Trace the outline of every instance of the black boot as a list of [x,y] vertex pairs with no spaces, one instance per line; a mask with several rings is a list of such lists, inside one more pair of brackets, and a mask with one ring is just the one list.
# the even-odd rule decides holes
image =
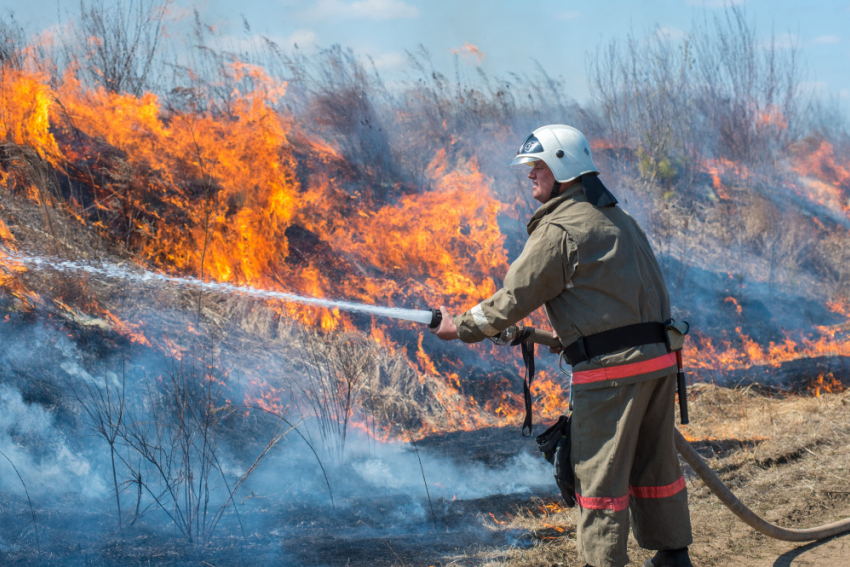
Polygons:
[[674,550],[662,550],[657,552],[655,556],[644,563],[644,567],[693,567],[688,554],[688,547]]

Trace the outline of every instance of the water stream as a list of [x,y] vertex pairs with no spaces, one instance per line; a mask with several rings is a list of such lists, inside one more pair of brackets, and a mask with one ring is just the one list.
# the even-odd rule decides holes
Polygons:
[[268,299],[342,310],[416,322],[429,325],[433,316],[430,311],[376,306],[345,301],[310,297],[284,292],[231,284],[223,282],[210,282],[191,277],[172,276],[139,268],[129,268],[106,262],[91,263],[32,255],[0,248],[0,259],[25,266],[31,270],[52,270],[64,273],[85,273],[104,278],[116,279],[148,286],[162,284],[216,293],[235,294],[263,299]]

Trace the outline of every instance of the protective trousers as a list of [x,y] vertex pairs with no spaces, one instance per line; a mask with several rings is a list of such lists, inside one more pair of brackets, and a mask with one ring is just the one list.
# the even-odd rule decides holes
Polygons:
[[631,516],[635,538],[641,547],[653,550],[683,548],[693,543],[685,484],[673,440],[676,375],[672,374],[661,378],[613,387],[577,390],[573,394],[572,433],[572,462],[575,468],[577,501],[581,509],[578,530],[579,549],[585,562],[595,567],[620,567],[628,564],[627,541]]

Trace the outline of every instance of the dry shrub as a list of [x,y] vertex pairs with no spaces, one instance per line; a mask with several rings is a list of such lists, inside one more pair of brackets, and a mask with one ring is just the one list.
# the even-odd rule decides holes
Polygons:
[[637,166],[648,185],[664,185],[676,178],[678,190],[688,193],[704,158],[726,158],[749,167],[773,164],[772,159],[800,135],[801,71],[797,49],[783,49],[773,44],[764,49],[760,46],[754,26],[747,22],[743,9],[732,7],[712,20],[699,22],[682,42],[675,41],[658,29],[642,40],[630,35],[623,46],[615,40],[596,54],[589,67],[590,83],[606,127],[603,134],[612,148],[629,148],[637,152]]
[[27,58],[26,49],[27,43],[25,31],[17,21],[11,12],[6,19],[0,20],[0,64],[4,67],[18,71],[23,71]]
[[334,449],[341,458],[353,412],[359,405],[359,397],[365,383],[374,375],[377,345],[362,335],[353,333],[326,334],[310,329],[302,329],[302,345],[305,352],[302,377],[295,380],[308,404],[312,414],[318,422],[320,435],[325,446]]
[[303,411],[317,420],[323,444],[342,457],[346,436],[356,416],[357,427],[367,428],[372,435],[379,438],[405,436],[423,430],[439,430],[447,421],[445,404],[439,402],[437,392],[443,393],[447,387],[441,378],[433,376],[420,376],[403,353],[383,347],[370,338],[354,333],[319,332],[305,329],[299,336],[297,350],[302,353],[301,377],[293,380],[309,405]]
[[100,87],[111,93],[127,93],[138,95],[158,84],[154,74],[162,72],[159,59],[165,32],[165,22],[171,4],[171,0],[131,0],[118,3],[101,0],[83,0],[80,5],[80,16],[63,48],[67,60],[88,85]]
[[[144,516],[157,512],[167,516],[175,528],[175,533],[191,544],[207,545],[226,511],[231,507],[241,527],[241,519],[233,497],[271,451],[295,426],[282,415],[278,416],[265,445],[250,465],[242,466],[226,463],[222,454],[223,438],[243,409],[225,400],[226,377],[203,352],[201,356],[174,360],[163,375],[142,385],[141,397],[128,392],[123,370],[121,383],[112,383],[105,369],[103,384],[86,381],[68,384],[81,407],[87,427],[109,446],[119,528],[129,519],[131,525]],[[122,494],[128,493],[132,505],[122,511]]]

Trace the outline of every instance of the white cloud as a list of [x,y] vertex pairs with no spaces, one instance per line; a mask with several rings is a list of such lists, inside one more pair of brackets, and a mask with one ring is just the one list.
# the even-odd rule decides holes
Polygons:
[[580,12],[576,11],[563,11],[555,14],[555,19],[559,20],[566,21],[572,20],[577,18],[580,16]]
[[841,39],[837,36],[833,35],[822,35],[813,39],[813,43],[818,44],[835,44],[840,43]]
[[306,29],[302,29],[296,31],[287,37],[284,41],[284,45],[288,47],[296,45],[300,50],[311,46],[315,44],[317,37],[314,31]]
[[744,4],[747,0],[686,0],[686,4],[688,5],[706,8],[724,8]]
[[397,52],[389,52],[380,55],[377,57],[373,58],[374,65],[379,70],[394,70],[402,68],[407,62],[407,58],[403,53]]
[[402,19],[412,19],[419,17],[419,10],[415,7],[407,4],[402,0],[357,0],[353,2],[345,2],[341,0],[319,0],[316,4],[303,13],[308,18],[389,20]]

